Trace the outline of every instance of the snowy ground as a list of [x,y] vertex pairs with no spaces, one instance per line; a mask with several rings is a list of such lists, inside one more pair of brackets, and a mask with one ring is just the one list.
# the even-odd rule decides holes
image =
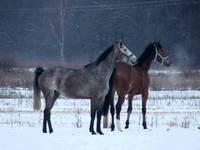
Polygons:
[[[156,127],[160,125],[179,126],[186,128],[196,127],[200,125],[200,91],[150,91],[148,100],[147,105],[147,121],[150,127]],[[33,112],[33,104],[32,91],[31,89],[15,88],[0,88],[0,124],[15,125],[37,126],[41,124],[43,117],[42,111],[41,112]],[[86,113],[89,117],[90,105],[89,100],[75,100],[62,97],[56,101],[55,105],[52,110],[52,122],[56,124],[72,124],[78,117],[85,118],[84,114]],[[133,112],[131,116],[131,123],[140,126],[142,121],[141,110],[141,96],[135,96],[133,102]],[[127,101],[126,101],[122,108],[122,119],[126,119]],[[42,110],[44,110],[44,99],[42,99]],[[80,116],[76,116],[78,111]],[[115,99],[117,100],[117,96]]]
[[41,127],[28,127],[16,126],[12,127],[8,126],[1,126],[0,129],[1,136],[0,137],[0,149],[3,150],[66,150],[124,150],[128,149],[141,150],[199,150],[200,148],[200,141],[199,143],[200,135],[200,131],[197,129],[189,129],[179,128],[175,127],[171,128],[163,126],[164,127],[153,128],[145,130],[136,128],[131,128],[122,132],[116,131],[112,132],[108,129],[104,129],[103,131],[105,135],[91,135],[88,131],[88,125],[86,125],[81,128],[76,128],[63,126],[59,126],[55,127],[55,132],[52,134],[43,134],[41,131]]
[[[200,125],[200,91],[150,91],[147,107],[147,118],[148,130],[142,130],[141,101],[141,96],[136,96],[133,102],[133,112],[130,119],[130,128],[121,132],[116,130],[112,132],[108,129],[102,129],[105,135],[103,136],[92,136],[88,130],[90,118],[89,109],[89,100],[75,100],[62,98],[57,101],[52,111],[52,123],[54,130],[54,134],[44,134],[41,132],[43,116],[42,111],[38,112],[34,112],[32,108],[32,90],[28,89],[17,88],[15,89],[8,88],[4,89],[0,89],[0,141],[0,150],[28,150],[65,150],[123,150],[127,149],[142,150],[200,150],[200,130],[196,128]],[[126,116],[127,103],[126,102],[122,109],[121,118],[121,125],[124,127]],[[42,98],[42,107],[44,107],[44,101]],[[80,129],[76,127],[80,125]]]

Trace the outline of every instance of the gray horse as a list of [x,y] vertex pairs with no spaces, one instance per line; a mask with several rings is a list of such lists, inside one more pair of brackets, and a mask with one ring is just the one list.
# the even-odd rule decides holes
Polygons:
[[34,94],[34,109],[39,111],[40,107],[40,92],[41,90],[45,99],[45,104],[43,124],[43,132],[46,133],[48,128],[46,126],[48,122],[49,132],[50,133],[54,132],[53,131],[50,118],[52,108],[57,98],[61,95],[71,98],[76,99],[90,99],[91,107],[90,106],[91,112],[91,118],[89,130],[92,134],[96,134],[94,130],[94,123],[96,112],[97,114],[97,127],[96,131],[100,134],[104,134],[102,133],[100,125],[102,112],[102,108],[104,103],[105,96],[108,92],[109,88],[109,80],[114,69],[116,63],[121,61],[128,62],[130,61],[135,62],[136,58],[131,51],[126,48],[122,43],[122,41],[120,41],[106,49],[97,59],[96,61],[80,69],[73,69],[62,67],[53,67],[45,70],[40,67],[36,68],[34,80],[33,84]]

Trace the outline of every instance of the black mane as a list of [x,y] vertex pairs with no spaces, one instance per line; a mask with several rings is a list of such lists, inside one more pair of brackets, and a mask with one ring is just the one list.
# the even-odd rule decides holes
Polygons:
[[102,61],[106,59],[107,57],[112,51],[114,47],[114,45],[113,45],[109,47],[95,60],[97,61],[88,64],[83,67],[86,68],[94,64],[97,65],[99,65]]
[[137,65],[141,66],[147,58],[148,57],[150,56],[148,55],[154,55],[155,53],[155,49],[153,43],[150,43],[145,49],[144,51],[137,60]]
[[84,66],[84,68],[87,68],[93,65],[95,63],[93,62],[91,63],[89,63]]
[[106,59],[109,54],[110,54],[114,47],[114,45],[113,45],[109,47],[97,58],[97,60],[95,62],[96,65],[99,65],[102,61]]

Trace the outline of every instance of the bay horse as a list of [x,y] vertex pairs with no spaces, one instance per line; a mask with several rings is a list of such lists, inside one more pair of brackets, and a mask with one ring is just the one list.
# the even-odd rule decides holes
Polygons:
[[108,116],[109,104],[110,106],[110,110],[112,118],[111,127],[111,131],[113,131],[115,127],[114,122],[114,115],[115,111],[114,104],[114,97],[115,91],[117,92],[118,96],[118,100],[116,106],[116,119],[117,127],[119,131],[122,131],[120,123],[120,117],[121,107],[124,102],[126,93],[128,96],[128,101],[127,118],[125,128],[129,128],[129,121],[130,115],[132,111],[132,104],[133,96],[135,95],[139,95],[139,93],[142,97],[142,108],[143,124],[142,124],[144,129],[147,129],[146,120],[146,105],[148,97],[148,91],[150,80],[148,72],[151,65],[153,61],[160,63],[161,65],[170,66],[171,62],[165,51],[160,43],[161,42],[155,42],[151,43],[146,47],[144,51],[138,59],[136,65],[129,65],[125,63],[118,63],[115,68],[109,82],[110,86],[109,92],[108,93],[105,98],[104,111],[104,128],[108,126]]
[[40,110],[40,95],[42,91],[45,101],[45,108],[43,114],[44,114],[43,123],[43,133],[47,133],[47,122],[49,129],[49,133],[53,132],[51,121],[51,110],[57,98],[61,95],[71,98],[76,99],[90,99],[90,112],[91,118],[90,123],[89,130],[92,134],[96,134],[94,130],[94,120],[97,113],[97,125],[96,131],[100,134],[104,134],[101,130],[100,124],[101,120],[102,110],[106,94],[108,93],[109,87],[109,80],[114,68],[116,63],[122,61],[132,59],[134,58],[132,52],[125,47],[121,40],[108,48],[99,56],[95,62],[88,66],[80,69],[74,69],[63,67],[52,67],[45,70],[40,67],[36,68],[35,73],[33,84],[34,102],[34,110]]

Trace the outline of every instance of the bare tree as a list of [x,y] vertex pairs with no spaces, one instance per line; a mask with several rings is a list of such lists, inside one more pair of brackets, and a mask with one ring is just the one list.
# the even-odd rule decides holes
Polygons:
[[61,27],[60,25],[61,29],[61,35],[60,50],[60,54],[62,62],[66,61],[64,59],[64,26],[65,20],[64,22],[65,17],[65,13],[66,15],[64,5],[64,0],[60,0],[60,23]]
[[64,32],[65,16],[66,12],[65,9],[64,0],[60,0],[60,8],[59,8],[60,10],[58,16],[59,23],[60,27],[59,25],[60,31],[60,36],[58,30],[56,30],[56,28],[53,22],[51,21],[53,20],[49,20],[49,24],[52,30],[51,30],[56,39],[60,49],[60,57],[62,62],[66,61],[65,60],[64,55]]

